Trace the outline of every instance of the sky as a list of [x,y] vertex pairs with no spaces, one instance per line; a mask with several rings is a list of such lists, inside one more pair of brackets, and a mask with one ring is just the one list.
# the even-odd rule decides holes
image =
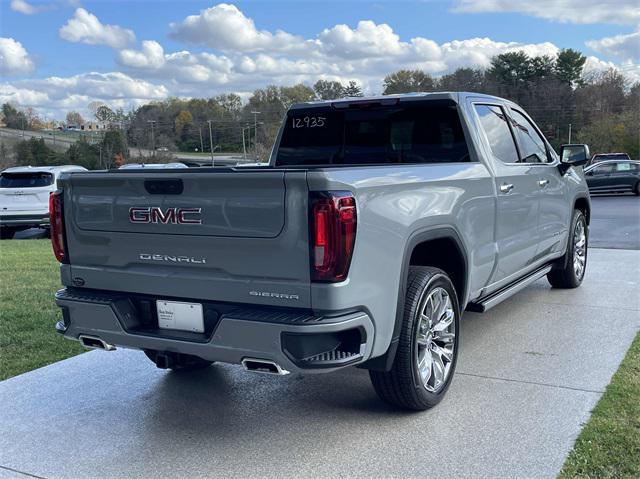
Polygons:
[[593,72],[617,67],[633,82],[640,81],[640,8],[637,0],[515,0],[329,1],[239,1],[230,3],[190,0],[99,0],[0,0],[0,104],[9,101],[21,107],[32,107],[45,117],[62,119],[70,109],[86,114],[92,100],[127,110],[148,102],[174,97],[208,97],[233,91],[246,100],[253,90],[270,84],[289,85],[301,82],[311,85],[319,79],[358,82],[367,94],[380,94],[384,75],[403,68],[424,70],[437,77],[461,67],[487,67],[492,55],[521,49],[532,55],[554,55],[562,48],[576,48],[588,57],[586,69]]

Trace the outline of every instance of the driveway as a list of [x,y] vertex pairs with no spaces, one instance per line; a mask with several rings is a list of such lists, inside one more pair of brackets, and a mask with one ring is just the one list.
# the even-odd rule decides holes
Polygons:
[[619,195],[600,195],[592,197],[592,219],[590,227],[590,247],[604,248],[640,249],[640,197],[633,195]]

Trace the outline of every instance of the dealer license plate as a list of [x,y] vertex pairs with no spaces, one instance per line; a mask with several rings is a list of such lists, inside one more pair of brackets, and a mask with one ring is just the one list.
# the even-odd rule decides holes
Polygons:
[[158,300],[156,302],[159,328],[204,333],[203,311],[202,304],[196,303],[177,302],[171,301],[164,301]]

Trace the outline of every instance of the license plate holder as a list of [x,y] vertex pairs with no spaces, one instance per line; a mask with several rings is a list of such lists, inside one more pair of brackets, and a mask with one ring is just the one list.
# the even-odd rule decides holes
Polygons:
[[156,300],[156,306],[158,321],[158,327],[162,329],[177,330],[202,333],[204,332],[203,308],[201,303],[178,302],[174,301]]

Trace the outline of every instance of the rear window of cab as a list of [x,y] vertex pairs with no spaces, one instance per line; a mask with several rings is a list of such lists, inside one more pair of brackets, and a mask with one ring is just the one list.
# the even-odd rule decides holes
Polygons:
[[276,166],[325,166],[387,164],[412,164],[466,162],[470,160],[457,107],[453,101],[430,100],[422,102],[415,101],[390,105],[377,105],[362,107],[336,108],[329,106],[295,109],[288,112],[276,158]]

